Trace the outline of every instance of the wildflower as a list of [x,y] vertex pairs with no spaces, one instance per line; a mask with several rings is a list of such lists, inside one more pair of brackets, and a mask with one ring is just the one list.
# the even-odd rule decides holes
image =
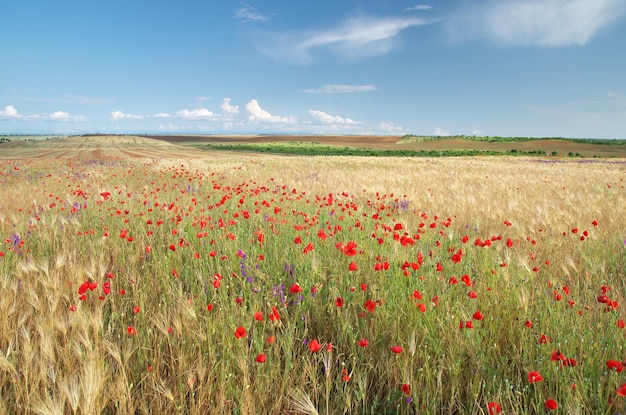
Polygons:
[[488,408],[489,415],[493,415],[500,414],[502,411],[500,404],[496,402],[489,402],[487,406]]
[[262,364],[263,363],[265,363],[267,359],[265,354],[261,353],[256,356],[255,361]]
[[344,299],[341,297],[337,297],[335,303],[337,307],[342,307],[344,304]]
[[264,318],[262,313],[260,312],[255,312],[253,316],[256,321],[263,321]]
[[622,384],[616,391],[617,395],[622,397],[626,397],[626,384]]
[[477,310],[473,315],[473,319],[476,320],[483,320],[484,316],[482,314],[480,310]]
[[317,353],[322,347],[320,343],[319,343],[317,339],[314,339],[309,343],[308,347],[312,353]]
[[361,339],[360,341],[359,339],[358,346],[364,348],[369,346],[369,341],[366,339]]
[[553,399],[548,399],[545,401],[545,405],[546,409],[550,410],[554,410],[558,408],[558,406],[557,402]]
[[127,328],[127,332],[128,334],[133,336],[137,334],[137,333],[136,329],[132,326],[128,326]]
[[405,383],[401,385],[401,389],[404,394],[409,395],[411,394],[410,385]]
[[528,379],[529,383],[535,383],[543,380],[543,378],[540,373],[535,371],[532,371],[528,373]]
[[390,348],[391,352],[393,352],[395,354],[400,354],[403,350],[401,346],[399,345],[395,345]]
[[290,288],[290,292],[294,294],[301,292],[302,290],[299,284],[298,283],[294,283]]
[[245,337],[246,335],[246,330],[242,326],[238,326],[240,327],[237,327],[234,333],[235,337],[235,338],[239,339]]

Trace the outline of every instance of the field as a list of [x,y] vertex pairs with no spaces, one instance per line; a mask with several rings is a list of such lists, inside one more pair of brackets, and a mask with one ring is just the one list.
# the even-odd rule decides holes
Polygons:
[[[306,157],[205,150],[184,140],[121,136],[90,136],[0,144],[0,313],[0,413],[154,414],[520,414],[524,413],[615,414],[626,412],[626,214],[626,162],[623,158],[513,157]],[[591,157],[582,146],[557,152],[572,151]]]
[[[622,158],[626,157],[626,140],[581,140],[546,138],[542,139],[526,138],[515,139],[499,137],[484,137],[456,136],[451,137],[387,136],[340,136],[324,135],[320,136],[294,135],[240,135],[236,136],[216,135],[182,135],[174,136],[162,135],[150,137],[160,140],[199,148],[262,151],[271,153],[275,152],[307,155],[307,151],[313,154],[397,155],[395,156],[409,155],[428,156],[451,155],[547,155],[559,157],[617,157]],[[326,152],[313,152],[325,147]]]

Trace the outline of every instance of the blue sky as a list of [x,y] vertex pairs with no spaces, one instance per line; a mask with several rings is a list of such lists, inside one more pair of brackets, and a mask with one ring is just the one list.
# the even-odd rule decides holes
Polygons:
[[337,0],[163,1],[12,0],[0,5],[0,133],[140,133],[231,134],[275,133],[476,135],[626,138],[626,0],[363,0]]

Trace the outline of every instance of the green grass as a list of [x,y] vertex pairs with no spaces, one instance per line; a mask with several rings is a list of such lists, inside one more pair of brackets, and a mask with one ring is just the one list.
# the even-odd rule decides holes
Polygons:
[[457,149],[427,150],[413,150],[401,149],[397,150],[347,147],[325,145],[318,143],[305,143],[292,142],[288,143],[233,144],[211,144],[193,145],[195,147],[210,150],[253,152],[273,154],[308,156],[347,156],[382,157],[449,157],[472,156],[484,156],[523,155],[546,156],[546,151],[503,151],[481,150]]

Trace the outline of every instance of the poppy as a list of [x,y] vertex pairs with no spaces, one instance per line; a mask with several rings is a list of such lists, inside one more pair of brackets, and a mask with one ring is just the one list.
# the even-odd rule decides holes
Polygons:
[[356,271],[358,269],[358,265],[356,263],[352,262],[351,262],[348,267],[348,270],[352,272]]
[[256,355],[255,361],[259,363],[265,363],[267,359],[265,354],[261,354],[263,353]]
[[294,294],[301,292],[302,290],[299,284],[298,283],[294,283],[290,288],[290,292]]
[[136,329],[132,326],[128,326],[127,328],[127,332],[129,335],[133,335],[133,336],[137,334],[137,333]]
[[616,391],[617,395],[622,397],[626,397],[626,384],[622,384]]
[[242,326],[238,326],[240,327],[237,327],[234,333],[235,337],[238,339],[242,338],[246,336],[246,330]]
[[272,311],[268,316],[268,317],[270,320],[275,322],[280,321],[281,317],[277,310],[275,306],[272,306]]
[[371,300],[372,299],[368,299],[365,303],[364,305],[368,312],[372,313],[375,311],[377,304],[376,302]]
[[529,383],[535,383],[543,380],[543,378],[540,373],[535,371],[532,371],[528,373],[528,379]]
[[395,354],[400,354],[402,351],[403,350],[401,346],[397,345],[393,346],[389,349]]
[[606,363],[607,367],[609,370],[613,370],[619,373],[623,371],[625,367],[623,363],[618,361],[612,360],[608,360]]
[[502,411],[500,404],[496,402],[489,402],[487,406],[488,406],[488,409],[489,415],[493,415],[500,414]]
[[369,343],[367,339],[362,339],[358,341],[358,346],[363,347],[363,348],[368,347]]
[[545,401],[545,405],[546,409],[550,410],[554,410],[558,408],[558,406],[557,402],[553,399],[548,399]]
[[484,317],[480,311],[480,309],[473,314],[473,319],[476,320],[483,320]]
[[317,353],[322,347],[320,343],[319,343],[317,339],[314,339],[309,343],[308,347],[312,353]]
[[344,304],[344,299],[341,297],[337,297],[335,303],[337,307],[342,307]]
[[402,384],[401,388],[402,392],[406,394],[406,395],[410,395],[411,394],[410,385],[405,383],[406,384]]
[[260,312],[255,312],[253,316],[256,321],[263,321],[264,318],[262,313]]

